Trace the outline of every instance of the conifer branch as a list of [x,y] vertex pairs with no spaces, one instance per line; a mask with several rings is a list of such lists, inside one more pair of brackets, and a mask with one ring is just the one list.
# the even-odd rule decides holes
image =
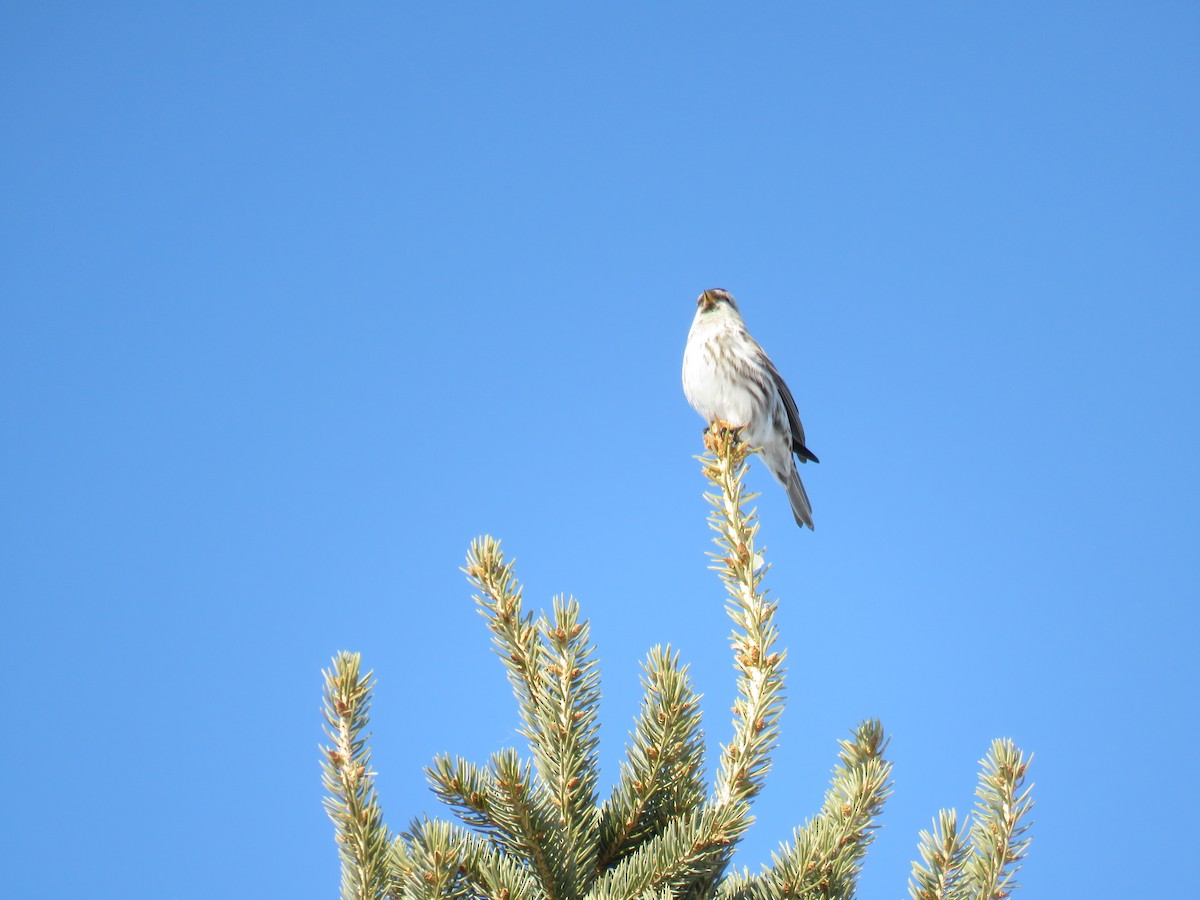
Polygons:
[[370,768],[370,752],[364,732],[368,722],[374,684],[371,671],[360,676],[361,656],[356,653],[341,652],[334,658],[332,670],[322,671],[325,679],[324,706],[325,730],[333,746],[322,747],[325,789],[329,792],[324,805],[335,826],[342,866],[342,900],[373,900],[388,895],[391,848],[391,838],[384,824],[373,781],[375,774]]
[[554,872],[551,881],[542,881],[551,895],[563,892],[568,896],[580,895],[595,877],[597,810],[598,758],[597,715],[600,696],[599,676],[589,638],[589,628],[575,599],[555,598],[552,621],[542,615],[535,624],[532,614],[521,614],[521,589],[513,574],[513,564],[506,564],[498,542],[486,536],[473,542],[465,571],[482,593],[475,598],[493,633],[493,641],[504,662],[521,709],[521,733],[529,740],[538,774],[538,794],[555,810],[554,827],[545,841],[530,833],[525,836],[539,847]]
[[709,896],[714,879],[724,868],[734,845],[748,826],[750,817],[747,804],[742,801],[719,806],[708,804],[690,814],[674,818],[655,836],[598,879],[593,890],[588,895],[588,900],[627,900],[656,895],[676,897]]
[[399,880],[399,894],[406,900],[448,900],[472,896],[467,876],[468,868],[466,834],[449,823],[439,820],[424,819],[413,822],[404,836],[408,849],[408,869]]
[[499,541],[485,536],[472,541],[463,571],[480,592],[474,598],[493,635],[493,643],[506,668],[524,721],[531,722],[538,720],[537,710],[543,691],[543,648],[531,613],[522,613],[522,588],[513,574],[514,562],[505,563]]
[[403,898],[403,881],[415,870],[415,865],[409,845],[403,835],[395,835],[389,851],[388,862],[390,887],[388,898]]
[[978,798],[971,829],[972,858],[968,861],[966,870],[971,883],[973,896],[981,900],[1004,900],[1018,885],[1016,875],[1027,852],[1030,840],[1026,835],[1029,825],[1024,819],[1034,806],[1031,795],[1032,786],[1025,788],[1025,778],[1028,764],[1020,750],[1009,739],[996,739],[981,764],[982,768],[976,794]]
[[654,647],[643,665],[642,685],[645,693],[618,782],[600,813],[598,867],[602,871],[625,857],[649,838],[661,831],[668,821],[696,809],[704,801],[704,750],[699,702],[677,652],[673,654],[669,648]]
[[467,849],[467,875],[473,894],[483,900],[546,900],[547,895],[540,888],[531,872],[525,868],[511,855],[505,853],[475,834],[464,833],[464,843]]
[[531,766],[527,763],[523,765],[515,750],[510,748],[495,753],[492,758],[492,783],[489,790],[488,807],[497,829],[495,835],[500,845],[526,863],[535,875],[537,882],[549,898],[562,898],[571,896],[563,883],[564,861],[558,821],[544,795],[544,791],[534,781]]
[[854,896],[862,860],[873,837],[877,819],[890,792],[890,764],[882,757],[887,743],[882,726],[876,719],[858,724],[852,740],[841,740],[840,765],[835,769],[819,815],[794,833],[792,842],[773,854],[773,865],[758,875],[731,878],[723,888],[722,896],[733,898],[764,895],[776,898],[849,898]]
[[[656,646],[644,665],[644,697],[617,784],[605,804],[597,807],[599,675],[587,623],[574,599],[555,598],[551,617],[522,610],[522,591],[496,540],[484,537],[472,543],[465,568],[520,707],[521,732],[529,741],[533,760],[524,763],[513,748],[499,751],[485,767],[443,754],[425,771],[435,792],[467,827],[425,818],[394,838],[382,822],[365,734],[373,686],[371,674],[361,675],[358,654],[341,653],[325,676],[325,729],[334,745],[322,748],[328,812],[336,825],[344,898],[463,898],[467,900],[739,900],[852,900],[863,859],[891,786],[884,731],[874,719],[860,724],[842,747],[821,811],[774,854],[772,864],[753,876],[746,871],[723,878],[734,848],[751,821],[750,802],[762,788],[778,738],[783,701],[784,653],[774,650],[779,634],[762,581],[768,569],[754,544],[759,525],[742,482],[751,450],[727,424],[713,423],[706,436],[704,471],[716,490],[707,494],[718,552],[710,554],[727,593],[737,685],[732,738],[723,748],[711,797],[706,795],[699,700],[676,653]],[[1029,845],[1025,817],[1034,804],[1024,782],[1027,762],[1011,741],[996,741],[984,761],[972,827],[965,836],[953,811],[942,811],[933,832],[921,832],[921,863],[914,864],[909,890],[915,900],[1004,900],[1016,885],[1015,877]]]
[[716,803],[726,805],[750,800],[761,789],[770,765],[770,754],[778,740],[778,721],[783,709],[784,653],[772,651],[779,632],[774,622],[775,603],[767,601],[761,582],[769,567],[755,549],[754,540],[758,530],[756,512],[743,509],[756,495],[744,493],[742,482],[752,450],[729,425],[714,421],[704,439],[709,455],[700,458],[706,475],[720,493],[705,494],[713,509],[709,517],[719,552],[710,554],[728,594],[727,611],[735,625],[731,639],[738,678],[738,697],[733,709],[734,739],[723,748],[716,786]]
[[971,853],[966,834],[959,829],[957,811],[942,809],[934,823],[934,831],[920,831],[919,852],[923,863],[914,861],[909,884],[909,892],[913,900],[967,900],[971,895],[964,870]]
[[983,760],[976,794],[978,798],[968,839],[959,826],[957,813],[953,810],[941,810],[932,832],[921,831],[919,851],[923,862],[914,862],[909,883],[910,896],[915,900],[1005,900],[1018,885],[1015,879],[1029,846],[1027,815],[1033,807],[1032,786],[1025,788],[1025,778],[1029,762],[1011,740],[1001,739],[993,742],[988,754]]
[[490,811],[490,795],[492,787],[492,773],[483,768],[461,758],[452,758],[447,754],[436,756],[431,767],[426,767],[426,774],[435,793],[441,801],[450,806],[466,825],[488,833],[495,833],[499,829]]
[[544,644],[542,656],[545,667],[537,720],[527,723],[538,774],[549,795],[549,803],[558,811],[557,833],[564,846],[562,879],[570,896],[580,896],[595,878],[597,814],[597,788],[599,775],[597,721],[600,687],[587,620],[581,620],[578,602],[573,598],[555,597],[552,623],[543,618],[539,624]]
[[440,820],[423,819],[413,822],[405,836],[409,849],[408,866],[399,881],[399,895],[406,899],[477,898],[481,900],[546,900],[546,896],[537,885],[531,872],[483,838],[460,827]]

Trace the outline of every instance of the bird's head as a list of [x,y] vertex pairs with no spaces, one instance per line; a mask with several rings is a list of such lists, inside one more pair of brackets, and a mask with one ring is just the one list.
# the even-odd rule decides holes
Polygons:
[[738,307],[734,298],[726,289],[707,289],[699,296],[697,303],[698,313],[709,313],[722,308],[732,309],[734,312],[738,312]]

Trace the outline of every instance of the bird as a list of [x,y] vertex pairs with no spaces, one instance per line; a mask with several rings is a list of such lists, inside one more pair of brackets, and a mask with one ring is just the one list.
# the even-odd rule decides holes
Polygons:
[[797,525],[814,530],[812,508],[795,463],[820,462],[816,455],[805,445],[805,434],[794,397],[778,371],[758,342],[749,334],[735,298],[725,289],[708,289],[700,294],[684,352],[682,372],[683,391],[689,403],[710,426],[716,420],[741,428],[743,438],[759,452],[774,478],[785,488]]

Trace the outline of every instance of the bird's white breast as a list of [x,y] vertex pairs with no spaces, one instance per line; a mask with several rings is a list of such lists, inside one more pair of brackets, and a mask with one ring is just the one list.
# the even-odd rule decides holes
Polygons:
[[728,353],[718,355],[716,342],[721,341],[732,347],[742,341],[740,324],[731,317],[718,314],[698,314],[690,331],[684,355],[682,378],[685,395],[692,407],[707,421],[718,419],[736,425],[748,425],[754,417],[753,397],[731,375]]

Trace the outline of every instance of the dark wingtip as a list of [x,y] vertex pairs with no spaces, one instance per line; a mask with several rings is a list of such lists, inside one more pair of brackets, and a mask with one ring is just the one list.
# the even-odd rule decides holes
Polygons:
[[806,463],[810,461],[818,464],[820,461],[817,456],[804,445],[802,444],[794,447],[794,451],[797,455],[802,463]]

